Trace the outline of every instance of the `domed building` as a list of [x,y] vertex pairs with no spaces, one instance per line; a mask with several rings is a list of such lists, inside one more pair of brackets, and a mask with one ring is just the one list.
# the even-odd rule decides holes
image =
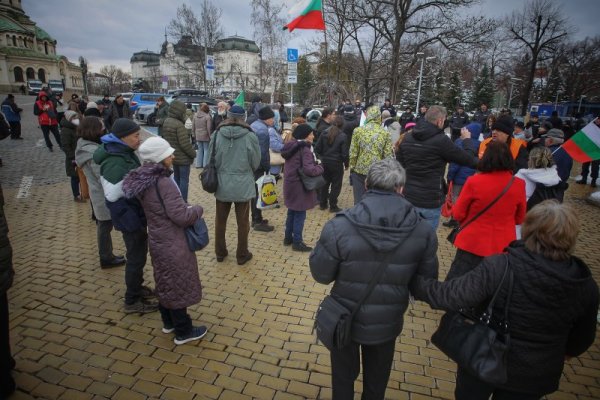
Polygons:
[[59,86],[61,82],[65,91],[82,93],[83,87],[82,68],[72,63],[65,57],[56,53],[57,41],[30,19],[22,9],[21,0],[0,0],[0,91],[18,93],[22,87],[26,88],[39,86],[53,83]]

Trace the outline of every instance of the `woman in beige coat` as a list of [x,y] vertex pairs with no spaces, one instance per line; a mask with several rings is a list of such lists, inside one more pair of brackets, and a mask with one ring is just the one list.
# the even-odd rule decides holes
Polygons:
[[192,121],[192,131],[196,139],[197,147],[197,153],[195,161],[195,168],[203,168],[208,164],[210,157],[208,150],[208,148],[212,131],[212,120],[210,114],[210,109],[206,103],[202,103],[199,108]]

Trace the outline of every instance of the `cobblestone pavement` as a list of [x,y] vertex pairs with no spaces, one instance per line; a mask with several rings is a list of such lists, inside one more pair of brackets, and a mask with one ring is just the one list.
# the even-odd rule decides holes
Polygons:
[[[211,248],[197,253],[204,294],[203,301],[189,310],[193,320],[208,325],[209,333],[200,343],[174,346],[171,335],[162,334],[159,313],[142,316],[122,314],[123,268],[101,270],[98,264],[94,223],[90,219],[90,205],[72,202],[69,183],[63,168],[64,156],[57,148],[54,153],[36,145],[42,134],[28,111],[25,105],[24,141],[0,141],[0,154],[4,161],[0,176],[5,191],[7,216],[11,230],[16,278],[9,293],[12,349],[17,362],[15,377],[19,389],[11,399],[188,399],[326,399],[331,397],[329,356],[325,348],[316,342],[312,330],[314,311],[329,288],[312,281],[306,255],[282,246],[285,209],[266,211],[265,215],[277,228],[271,233],[251,232],[250,247],[255,259],[240,268],[231,256],[223,263],[217,263]],[[419,301],[408,309],[403,332],[397,342],[394,365],[388,385],[387,399],[452,398],[456,366],[437,350],[429,341],[441,315]],[[588,352],[566,364],[559,392],[547,397],[551,399],[600,399],[600,338]],[[600,212],[583,200],[591,189],[572,184],[565,200],[575,205],[581,214],[582,229],[577,252],[591,267],[596,279],[600,281],[600,253],[598,249]],[[204,206],[208,227],[214,224],[214,198],[202,191],[195,171],[191,176],[190,201]],[[331,214],[317,209],[309,212],[305,229],[305,240],[313,244]],[[441,276],[444,277],[455,251],[446,243],[447,228],[439,227]],[[351,206],[351,189],[345,184],[340,204],[343,208]],[[24,176],[33,176],[30,191],[18,190]],[[118,255],[124,252],[121,236],[115,232],[114,241]],[[230,217],[229,244],[235,244],[235,223]],[[144,276],[152,284],[151,266],[149,261]]]

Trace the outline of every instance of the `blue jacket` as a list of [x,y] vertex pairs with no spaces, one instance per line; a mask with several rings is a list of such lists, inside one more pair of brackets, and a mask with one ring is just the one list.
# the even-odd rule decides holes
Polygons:
[[[448,170],[447,177],[447,181],[452,182],[457,185],[462,185],[466,182],[467,178],[475,174],[476,169],[466,166],[455,163],[450,163]],[[468,128],[471,133],[471,141],[476,148],[478,148],[480,144],[479,140],[479,136],[481,132],[481,126],[478,124],[470,124],[466,127]],[[463,140],[459,138],[454,142],[455,146],[459,148],[464,149],[463,144]],[[478,125],[477,129],[469,129],[473,125]]]
[[270,145],[269,128],[264,121],[260,120],[255,120],[250,126],[251,128],[258,138],[261,155],[261,160],[259,168],[257,171],[265,172],[269,172],[270,168],[270,162],[269,147]]
[[6,98],[2,104],[2,111],[4,114],[8,122],[19,122],[21,119],[20,114],[19,112],[23,109],[20,109],[13,101],[12,103],[7,99]]
[[548,146],[549,150],[553,153],[552,156],[555,163],[557,167],[557,171],[559,176],[563,182],[567,182],[570,176],[570,174],[573,164],[573,160],[569,154],[562,148],[559,147],[562,145],[556,144],[558,145]]

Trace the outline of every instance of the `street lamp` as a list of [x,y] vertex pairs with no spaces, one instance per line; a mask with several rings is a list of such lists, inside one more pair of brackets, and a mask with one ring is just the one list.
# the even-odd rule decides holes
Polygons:
[[578,107],[578,111],[576,112],[580,113],[581,106],[583,98],[584,98],[588,97],[585,95],[581,95],[580,98]]
[[523,81],[521,80],[523,79],[512,77],[510,79],[510,91],[509,98],[507,106],[508,109],[511,110],[511,105],[513,93],[513,90],[515,82]]
[[416,110],[418,113],[420,103],[420,99],[422,80],[423,70],[424,66],[424,62],[427,60],[432,60],[436,58],[436,56],[425,57],[425,55],[423,52],[419,52],[415,55],[419,58],[421,58],[421,63],[419,77],[418,92],[416,106]]
[[555,101],[554,109],[556,112],[557,108],[558,99],[559,95],[563,92],[559,90],[558,90],[556,94]]

